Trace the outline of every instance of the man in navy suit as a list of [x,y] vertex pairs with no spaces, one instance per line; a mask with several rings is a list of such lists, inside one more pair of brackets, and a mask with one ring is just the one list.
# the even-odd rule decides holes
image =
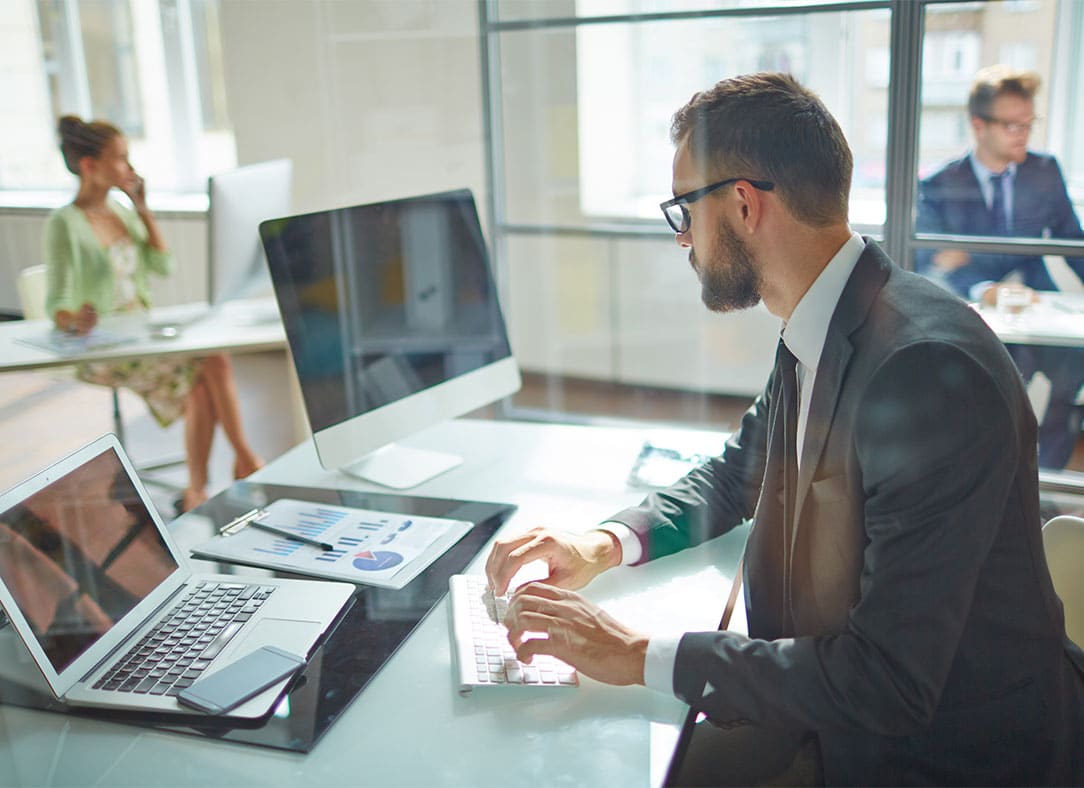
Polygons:
[[[1027,150],[1029,133],[1035,121],[1034,97],[1041,81],[1033,72],[1015,72],[1001,65],[979,71],[967,103],[976,146],[968,155],[950,163],[919,184],[916,230],[921,233],[1039,238],[1083,238],[1084,232],[1071,204],[1060,168],[1054,157]],[[1084,349],[1013,345],[1009,349],[1026,381],[1041,370],[1053,385],[1039,433],[1039,462],[1042,467],[1061,469],[1070,460],[1080,429],[1080,414],[1074,403],[1084,381]],[[1051,291],[1059,289],[1041,257],[926,249],[916,253],[916,270],[969,300],[995,304],[998,282],[1015,281],[1032,290]],[[1084,258],[1068,258],[1067,276],[1084,277]]]

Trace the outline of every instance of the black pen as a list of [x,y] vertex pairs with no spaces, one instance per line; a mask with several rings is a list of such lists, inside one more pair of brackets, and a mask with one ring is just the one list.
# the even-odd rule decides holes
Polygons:
[[333,545],[274,526],[259,521],[255,519],[249,522],[249,526],[271,533],[306,544],[317,547],[325,551],[330,551],[334,549]]

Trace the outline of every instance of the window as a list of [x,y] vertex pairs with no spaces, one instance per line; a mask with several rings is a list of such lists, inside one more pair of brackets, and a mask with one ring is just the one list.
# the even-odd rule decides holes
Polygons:
[[[1084,194],[1084,105],[1075,99],[1084,87],[1084,3],[1068,0],[979,1],[859,0],[845,4],[742,0],[488,0],[481,19],[488,55],[492,227],[497,263],[505,283],[513,342],[525,373],[545,376],[546,409],[579,411],[576,388],[585,380],[635,392],[676,391],[700,400],[691,421],[710,419],[712,396],[748,397],[763,387],[779,323],[762,309],[734,315],[707,315],[684,259],[658,214],[658,203],[669,195],[672,147],[668,139],[670,115],[696,91],[726,76],[759,69],[787,69],[820,93],[843,127],[856,157],[850,209],[853,227],[883,240],[889,254],[910,266],[914,249],[932,244],[912,232],[915,182],[969,149],[973,135],[965,108],[972,77],[981,66],[1000,61],[1039,70],[1045,81],[1038,111],[1047,121],[1031,135],[1034,146],[1057,154],[1079,206]],[[898,99],[913,95],[918,101],[909,107]],[[629,415],[618,408],[606,415]]]
[[69,189],[72,182],[57,151],[56,119],[71,112],[87,119],[107,119],[127,133],[133,163],[159,191],[204,191],[207,174],[234,166],[236,158],[225,95],[217,0],[7,0],[0,44],[14,62],[10,78],[15,100],[0,108],[0,125],[15,130],[15,139],[0,152],[0,189]]
[[[728,75],[759,70],[788,70],[820,92],[855,146],[854,222],[878,232],[884,220],[885,134],[877,136],[870,129],[886,130],[889,17],[882,10],[853,12],[665,19],[588,25],[556,24],[543,30],[512,29],[501,34],[504,147],[506,160],[531,163],[507,172],[508,219],[516,223],[554,223],[583,226],[610,220],[658,223],[658,202],[668,194],[672,148],[668,140],[670,114],[697,90]],[[874,61],[878,70],[871,79],[863,66]],[[596,9],[597,3],[580,3],[575,8]]]

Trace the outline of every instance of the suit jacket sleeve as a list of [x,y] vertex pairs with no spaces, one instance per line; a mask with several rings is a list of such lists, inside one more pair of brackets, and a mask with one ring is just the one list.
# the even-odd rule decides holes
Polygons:
[[[1051,159],[1050,164],[1056,176],[1049,192],[1053,203],[1049,226],[1050,237],[1061,239],[1084,238],[1084,232],[1070,200],[1063,175],[1056,160]],[[1078,276],[1084,282],[1084,257],[1066,257],[1066,261]]]
[[979,572],[998,530],[1015,471],[1023,430],[997,380],[968,354],[947,342],[913,343],[890,354],[866,383],[853,423],[854,460],[859,464],[864,494],[865,545],[858,602],[852,607],[843,631],[828,635],[759,641],[728,632],[687,633],[680,642],[674,672],[675,694],[715,720],[749,719],[764,724],[811,729],[860,729],[886,735],[907,735],[931,721],[967,620]]
[[769,402],[774,380],[770,380],[766,391],[757,397],[742,419],[740,427],[729,439],[721,456],[712,458],[668,489],[651,494],[638,506],[624,510],[606,519],[626,524],[638,535],[642,548],[640,563],[672,553],[722,534],[753,516],[763,477],[767,447]]

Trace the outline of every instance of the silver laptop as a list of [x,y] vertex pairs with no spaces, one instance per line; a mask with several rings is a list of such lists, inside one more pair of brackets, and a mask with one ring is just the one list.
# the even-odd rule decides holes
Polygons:
[[[198,714],[177,702],[176,695],[182,688],[267,644],[307,658],[356,590],[348,583],[192,573],[115,436],[108,434],[0,495],[0,605],[57,700],[69,705],[158,712]],[[288,679],[284,679],[231,711],[227,716],[251,719],[268,714]]]

